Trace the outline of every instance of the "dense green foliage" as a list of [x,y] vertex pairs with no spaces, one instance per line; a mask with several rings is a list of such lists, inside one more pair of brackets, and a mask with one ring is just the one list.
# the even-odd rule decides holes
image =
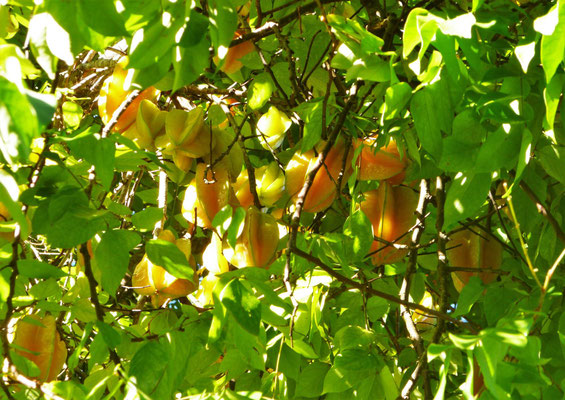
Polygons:
[[[355,0],[351,1],[309,0],[5,0],[0,2],[0,330],[3,365],[0,394],[9,399],[52,398],[77,399],[398,399],[560,399],[565,397],[565,307],[563,302],[565,241],[565,100],[565,0]],[[242,149],[239,162],[216,168],[211,156],[179,152],[180,146],[115,132],[115,122],[141,89],[157,88],[154,113],[199,108],[212,136],[223,130],[231,147]],[[370,191],[386,185],[382,179],[359,180],[360,140],[371,137],[380,148],[393,138],[407,167],[400,192],[412,190],[418,208],[394,217],[407,219],[410,227],[395,244],[380,235],[367,210],[359,208]],[[227,173],[263,174],[269,164],[278,174],[286,169],[287,192],[273,197],[250,184],[252,202],[275,217],[281,235],[274,259],[258,251],[257,227],[275,226],[273,220],[239,206],[232,193],[208,226],[189,223],[191,210],[181,208],[187,187],[200,195]],[[39,382],[39,369],[12,343],[15,323],[28,314],[53,315],[69,355],[56,381]],[[467,228],[503,248],[500,267],[485,261],[489,278],[473,276],[459,294],[453,273],[470,272],[479,261],[461,266],[448,259],[451,235]],[[143,255],[176,277],[201,282],[200,289],[186,296],[147,297],[133,290],[132,276]],[[123,65],[127,92],[108,116],[99,112],[103,81]],[[288,192],[288,163],[296,153],[314,154],[306,180],[299,181],[300,195]],[[259,131],[261,115],[286,115],[280,124],[285,136],[267,138]],[[222,269],[222,255],[249,242],[253,253]],[[229,48],[243,45],[242,68],[228,68]],[[184,243],[156,239],[161,229],[168,229]],[[339,171],[323,186],[315,182],[334,167]],[[314,206],[303,203],[309,190],[323,200]],[[389,263],[375,248],[403,256]],[[212,154],[233,161],[227,147]],[[470,257],[480,260],[490,251],[477,249]],[[336,159],[329,151],[333,144],[343,152]],[[338,194],[324,199],[320,187]]]

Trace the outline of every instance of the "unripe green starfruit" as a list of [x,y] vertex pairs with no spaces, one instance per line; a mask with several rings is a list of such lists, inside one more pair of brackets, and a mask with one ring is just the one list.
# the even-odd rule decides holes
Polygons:
[[278,110],[275,106],[271,106],[268,111],[268,112],[261,116],[257,124],[257,133],[261,144],[266,150],[279,148],[284,139],[284,134],[290,127],[292,123],[290,119],[285,114]]
[[258,196],[261,204],[269,207],[273,205],[281,198],[285,188],[285,175],[276,162],[271,162],[270,164],[261,167],[256,170],[256,180],[257,184],[256,187]]

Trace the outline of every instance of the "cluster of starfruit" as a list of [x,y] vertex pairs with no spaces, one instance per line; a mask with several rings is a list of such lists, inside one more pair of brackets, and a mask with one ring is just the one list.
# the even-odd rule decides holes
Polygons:
[[142,295],[150,296],[155,306],[160,306],[170,299],[183,297],[195,291],[198,287],[198,280],[196,272],[196,262],[191,252],[191,240],[183,238],[176,239],[173,233],[169,230],[163,230],[157,238],[175,244],[185,257],[189,265],[194,269],[193,279],[184,279],[175,277],[162,267],[151,262],[146,253],[137,265],[132,276],[132,284],[136,292]]

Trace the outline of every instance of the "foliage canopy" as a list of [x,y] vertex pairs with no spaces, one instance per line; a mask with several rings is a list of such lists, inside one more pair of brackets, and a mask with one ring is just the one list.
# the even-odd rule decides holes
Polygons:
[[[565,0],[340,1],[335,0],[158,0],[5,0],[0,2],[0,330],[3,364],[2,395],[9,399],[47,398],[82,399],[445,399],[555,399],[565,397],[565,316],[563,303],[565,240],[565,101]],[[48,317],[51,343],[69,352],[56,381],[42,382],[45,373],[14,333],[24,323],[46,329]]]

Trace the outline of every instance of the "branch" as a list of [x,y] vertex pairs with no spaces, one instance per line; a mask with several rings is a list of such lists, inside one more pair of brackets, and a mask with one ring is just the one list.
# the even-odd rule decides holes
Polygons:
[[352,107],[356,97],[357,91],[357,86],[353,85],[351,92],[351,97],[342,111],[336,124],[325,146],[319,155],[310,172],[306,175],[304,184],[297,196],[295,210],[291,218],[289,237],[287,248],[287,257],[283,281],[287,284],[290,276],[290,262],[291,254],[296,248],[296,238],[305,199],[317,173],[323,165],[328,154],[335,142],[339,133],[345,122],[348,113]]
[[331,267],[325,264],[318,258],[297,248],[294,248],[293,253],[315,264],[331,276],[343,283],[349,286],[366,292],[370,294],[390,301],[394,303],[403,305],[408,308],[421,311],[429,315],[444,319],[474,334],[477,334],[477,330],[469,323],[458,320],[446,314],[436,310],[428,308],[419,304],[403,300],[390,294],[373,289],[370,285],[365,285],[349,278],[337,272]]
[[[237,39],[232,40],[229,47],[232,47],[249,40],[256,41],[260,39],[274,34],[274,26],[278,25],[279,29],[292,22],[296,21],[300,15],[309,12],[314,11],[318,5],[318,2],[314,1],[303,6],[297,7],[297,10],[283,17],[276,23],[271,21],[267,22],[262,26],[256,29],[252,32],[244,35]],[[342,0],[319,0],[320,3],[327,4],[338,2]],[[263,12],[263,15],[269,15],[277,9]],[[282,5],[279,9],[292,5],[288,2],[287,5]]]
[[[104,318],[105,314],[104,310],[101,305],[98,297],[97,288],[97,283],[92,270],[90,255],[86,244],[82,244],[80,247],[80,251],[83,256],[84,260],[84,271],[89,283],[90,293],[92,302],[95,308],[96,315],[99,322],[104,322]],[[118,366],[121,362],[119,357],[113,349],[109,349],[110,353],[110,359]]]
[[[428,373],[426,353],[421,336],[413,320],[410,312],[406,306],[402,304],[400,306],[400,313],[404,321],[411,340],[418,355],[418,363],[410,378],[403,388],[401,394],[401,399],[409,399],[416,382],[421,374],[424,381],[424,389],[425,399],[431,399],[432,395]],[[406,271],[399,294],[401,300],[408,301],[410,291],[412,274],[415,272],[416,268],[418,253],[417,247],[425,227],[425,211],[428,201],[428,182],[423,178],[420,183],[420,194],[417,209],[416,208],[417,221],[416,225],[412,233],[409,254],[409,258]]]
[[[439,277],[439,286],[440,296],[439,307],[440,311],[445,312],[449,306],[447,289],[448,285],[448,273],[447,266],[448,262],[446,254],[446,245],[448,238],[443,230],[444,220],[445,191],[444,186],[444,181],[442,176],[438,176],[436,179],[436,202],[437,211],[436,220],[437,242],[437,252],[438,264],[437,268]],[[434,333],[432,341],[437,344],[445,328],[445,324],[443,320],[439,320]]]

